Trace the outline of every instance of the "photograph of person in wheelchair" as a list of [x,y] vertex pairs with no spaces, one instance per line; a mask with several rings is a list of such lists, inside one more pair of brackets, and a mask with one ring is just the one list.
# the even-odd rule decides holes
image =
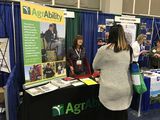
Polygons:
[[[42,53],[42,61],[44,62],[59,61],[64,59],[64,52],[65,54],[64,50],[65,52],[64,47],[65,49],[64,44],[64,38],[60,36],[59,38],[59,36],[57,28],[57,25],[54,23],[48,25],[43,23],[41,26],[41,29],[43,29],[41,34],[42,44],[43,45],[42,48],[43,46]],[[45,29],[44,27],[45,25]],[[60,30],[60,27],[59,28]]]

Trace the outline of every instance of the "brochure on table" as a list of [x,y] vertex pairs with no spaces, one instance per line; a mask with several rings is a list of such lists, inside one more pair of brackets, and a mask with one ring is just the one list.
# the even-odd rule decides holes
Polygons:
[[38,84],[45,81],[48,81],[54,78],[61,77],[65,77],[66,75],[66,70],[65,65],[66,67],[65,54],[65,26],[64,11],[61,10],[39,5],[40,4],[35,4],[27,2],[21,2],[21,9],[22,29],[23,49],[24,57],[24,61],[25,81],[26,81],[25,86],[34,84]]
[[58,89],[61,88],[72,86],[76,87],[77,86],[86,85],[91,86],[89,85],[94,85],[98,84],[97,82],[90,78],[76,79],[73,78],[72,80],[66,80],[63,78],[54,78],[56,79],[49,81],[51,82],[46,83],[43,85],[37,86],[33,88],[26,89],[26,92],[33,96],[35,96],[47,93]]
[[144,76],[151,78],[150,79],[150,104],[159,103],[160,103],[160,70],[156,69],[148,71],[146,71],[144,72]]

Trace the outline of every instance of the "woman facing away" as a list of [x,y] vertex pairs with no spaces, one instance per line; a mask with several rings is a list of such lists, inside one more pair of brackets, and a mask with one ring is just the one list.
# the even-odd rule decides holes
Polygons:
[[124,31],[121,25],[115,25],[110,29],[109,34],[109,41],[107,45],[105,45],[98,49],[98,51],[95,57],[93,62],[93,66],[94,70],[100,70],[100,80],[99,97],[101,104],[102,102],[102,107],[99,112],[98,119],[99,120],[126,120],[128,119],[128,115],[127,110],[129,107],[131,103],[132,97],[132,83],[130,77],[129,71],[130,57],[130,51],[129,53],[130,48],[126,40]]

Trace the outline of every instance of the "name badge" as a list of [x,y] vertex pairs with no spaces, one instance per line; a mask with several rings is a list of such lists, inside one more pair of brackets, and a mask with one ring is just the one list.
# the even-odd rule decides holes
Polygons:
[[76,63],[78,65],[82,65],[82,60],[77,60]]

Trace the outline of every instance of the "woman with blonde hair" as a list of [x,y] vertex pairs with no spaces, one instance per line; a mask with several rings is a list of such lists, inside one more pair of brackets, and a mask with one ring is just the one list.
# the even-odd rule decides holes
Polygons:
[[140,55],[143,54],[147,53],[149,51],[145,50],[142,50],[141,52],[140,47],[140,45],[143,44],[143,43],[146,39],[146,35],[142,34],[141,34],[137,37],[136,41],[134,41],[131,45],[133,53],[132,51],[133,55],[132,53],[132,62],[136,62],[137,63]]
[[94,59],[93,66],[94,70],[100,70],[100,80],[99,97],[100,101],[102,104],[102,108],[101,108],[98,116],[98,120],[126,120],[128,119],[128,115],[127,110],[129,107],[131,103],[132,97],[132,83],[129,76],[129,69],[130,57],[129,50],[130,48],[126,40],[124,31],[121,25],[115,25],[110,29],[109,34],[109,41],[107,45],[101,47],[98,51]]

